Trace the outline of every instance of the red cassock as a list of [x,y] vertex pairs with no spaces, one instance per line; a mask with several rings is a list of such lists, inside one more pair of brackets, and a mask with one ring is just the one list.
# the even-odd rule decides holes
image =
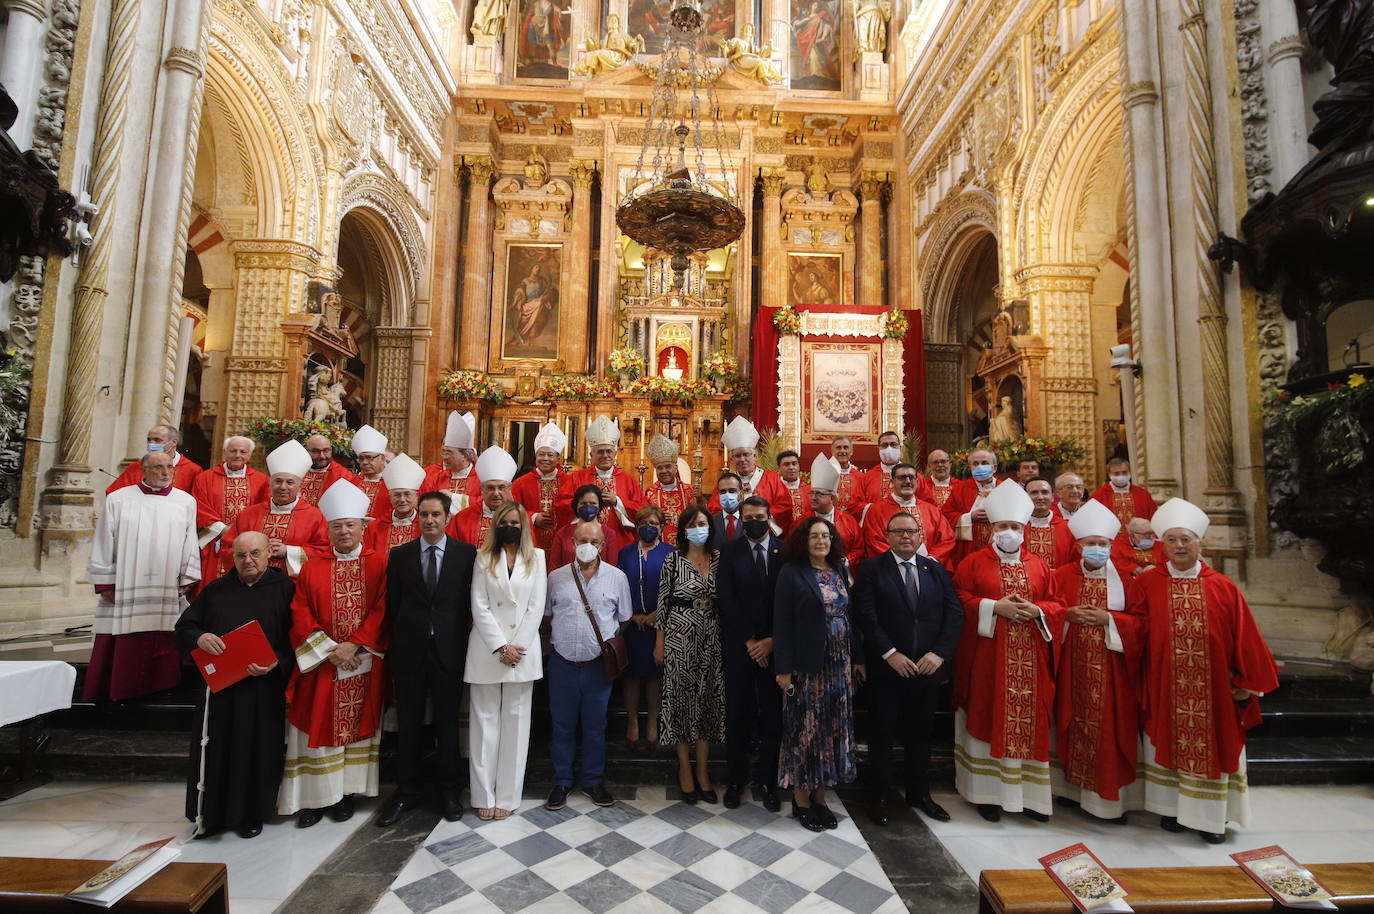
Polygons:
[[372,737],[378,730],[382,709],[384,674],[382,655],[387,647],[385,596],[387,554],[363,549],[358,560],[339,561],[331,555],[306,563],[298,580],[292,604],[291,644],[298,649],[318,630],[337,643],[352,642],[374,654],[371,672],[337,681],[334,665],[326,660],[307,673],[294,670],[287,691],[289,723],[308,734],[310,748],[341,746]]
[[1023,529],[1025,547],[1044,561],[1052,571],[1069,564],[1076,564],[1077,560],[1076,541],[1070,531],[1067,523],[1058,512],[1051,509],[1051,523],[1046,527],[1035,527],[1033,520],[1025,525]]
[[599,520],[605,530],[607,544],[614,542],[616,550],[611,552],[611,564],[616,563],[614,558],[620,546],[634,541],[636,534],[633,523],[635,515],[644,502],[644,494],[638,482],[629,474],[617,467],[613,469],[612,475],[608,481],[599,480],[595,467],[588,467],[566,474],[556,502],[556,515],[560,528],[573,520],[571,501],[576,490],[585,485],[597,485],[605,492],[613,492],[621,504],[628,524],[622,521],[614,508],[607,507],[602,510]]
[[1126,492],[1116,491],[1109,482],[1099,487],[1091,497],[1100,502],[1113,511],[1124,527],[1132,517],[1151,519],[1156,509],[1155,500],[1146,489],[1132,484]]
[[[892,494],[893,488],[891,476],[891,468],[880,463],[863,473],[863,499],[866,504],[880,501]],[[918,473],[918,499],[920,484],[922,478]]]
[[967,481],[950,478],[947,485],[936,485],[930,477],[921,474],[918,478],[917,498],[929,502],[942,510],[954,492]]
[[474,546],[480,551],[489,532],[492,518],[484,512],[483,505],[479,502],[459,512],[453,516],[446,530],[448,535]]
[[[976,482],[970,479],[960,481],[954,486],[942,509],[948,523],[955,532],[957,538],[960,517],[973,509],[980,491]],[[987,546],[990,540],[991,528],[988,523],[976,522],[972,525],[972,541],[957,541],[952,558],[953,565],[957,569],[965,557]],[[984,491],[984,496],[991,493],[992,489]]]
[[[1140,617],[1124,612],[1113,612],[1113,619],[1123,652],[1108,650],[1106,643],[1107,627],[1065,623],[1056,658],[1056,749],[1067,781],[1108,800],[1120,800],[1120,789],[1136,780],[1139,733],[1140,673],[1141,668]],[[1107,610],[1107,578],[1086,578],[1078,561],[1059,567],[1053,574],[1064,607],[1086,605]],[[1123,579],[1128,605],[1134,584]]]
[[344,479],[351,481],[355,478],[353,474],[337,461],[331,460],[329,466],[322,471],[308,470],[303,478],[300,490],[300,498],[311,505],[317,505],[322,494],[337,480]]
[[942,513],[932,505],[919,499],[914,507],[900,506],[893,497],[889,496],[867,506],[861,521],[861,532],[863,544],[863,557],[867,558],[889,550],[889,545],[886,533],[888,523],[893,515],[901,511],[918,513],[927,553],[932,558],[949,568],[951,556],[956,542],[953,531]]
[[[223,523],[226,528],[231,527],[240,513],[250,505],[266,501],[269,497],[269,477],[250,467],[245,467],[245,476],[229,478],[222,463],[197,474],[190,493],[197,501],[197,527],[202,530],[214,523]],[[200,549],[202,569],[212,569],[210,577],[214,577],[213,570],[217,568],[217,540],[212,540]],[[204,580],[199,586],[209,582]]]
[[1164,564],[1137,577],[1129,609],[1143,617],[1144,662],[1143,727],[1156,749],[1159,765],[1182,774],[1212,781],[1237,770],[1246,731],[1260,722],[1259,698],[1253,696],[1242,705],[1232,699],[1232,686],[1260,693],[1272,692],[1278,685],[1278,669],[1241,592],[1229,578],[1204,564],[1197,578],[1174,578]]
[[674,491],[666,491],[657,481],[645,491],[645,502],[660,508],[665,513],[665,522],[662,532],[662,540],[670,545],[676,545],[677,522],[686,507],[696,504],[696,494],[692,486],[686,483],[679,481]]
[[[835,508],[833,522],[843,542],[846,556],[849,562],[851,575],[856,574],[864,553],[863,536],[857,520],[851,515]],[[807,518],[815,516],[814,512],[808,512]]]
[[438,491],[450,494],[465,494],[468,500],[467,504],[454,504],[454,513],[480,501],[481,497],[481,484],[474,465],[470,464],[468,475],[461,479],[454,478],[451,471],[441,462],[425,467],[426,474],[420,494],[426,491]]
[[395,524],[394,514],[389,514],[385,517],[372,520],[367,526],[364,535],[364,549],[379,552],[384,554],[395,548],[419,537],[421,533],[416,515],[412,514],[409,522],[405,524]]
[[1151,566],[1162,566],[1168,561],[1162,544],[1157,542],[1149,549],[1138,549],[1133,546],[1127,533],[1124,528],[1113,541],[1111,552],[1111,561],[1123,579],[1133,579]]
[[[289,546],[301,547],[309,560],[328,554],[330,549],[326,523],[319,509],[299,499],[290,513],[272,514],[270,501],[249,505],[220,537],[217,576],[225,573],[233,566],[232,549],[234,538],[242,532],[258,531]],[[272,558],[269,564],[284,572],[288,571],[285,558]]]
[[968,734],[989,744],[992,757],[1048,762],[1055,685],[1051,649],[1034,621],[1017,623],[995,616],[994,636],[990,638],[979,635],[979,602],[984,598],[995,600],[1016,593],[1040,607],[1051,633],[1059,631],[1063,608],[1050,571],[1041,560],[1023,550],[1021,563],[1001,563],[991,545],[969,555],[959,566],[953,580],[964,608],[964,624],[955,658],[954,707],[965,711]]
[[556,472],[554,478],[547,480],[541,479],[536,469],[515,479],[511,486],[511,498],[523,506],[532,519],[538,513],[555,520],[555,526],[548,529],[533,528],[536,547],[548,552],[551,547],[556,527],[556,499],[566,474],[559,468]]
[[[194,481],[203,470],[200,466],[183,455],[178,454],[174,467],[173,487],[191,494]],[[116,479],[105,490],[107,495],[119,489],[135,485],[143,480],[142,464],[137,460],[130,463]]]
[[798,520],[806,517],[812,514],[810,484],[800,481],[796,488],[787,488],[783,482],[783,492],[778,507],[774,507],[774,517],[783,531],[783,537],[787,536]]
[[865,472],[860,470],[856,465],[851,464],[848,472],[841,472],[836,485],[836,509],[849,513],[857,518],[867,501],[867,489]]
[[385,483],[380,477],[375,481],[366,479],[362,474],[354,474],[351,481],[370,498],[369,517],[375,519],[391,515],[392,509],[388,488]]

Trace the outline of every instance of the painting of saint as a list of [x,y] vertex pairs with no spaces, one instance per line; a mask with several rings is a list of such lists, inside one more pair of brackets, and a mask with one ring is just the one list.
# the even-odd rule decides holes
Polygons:
[[880,343],[833,343],[804,340],[802,354],[803,402],[809,405],[803,410],[803,442],[827,441],[835,435],[850,435],[856,444],[876,441],[880,358]]
[[568,40],[569,25],[568,0],[521,0],[518,24],[516,78],[565,79],[569,77],[570,50]]
[[507,249],[504,333],[502,357],[508,359],[556,359],[558,354],[559,308],[559,286],[561,275],[562,245],[540,245],[510,244]]
[[[669,24],[670,0],[630,0],[628,8],[626,34],[633,36],[638,35],[644,38],[646,54],[656,55],[662,52]],[[702,0],[702,13],[704,24],[699,48],[700,52],[708,56],[720,56],[722,43],[735,33],[735,0]]]
[[702,53],[711,56],[722,56],[721,45],[735,34],[735,0],[702,0],[703,32]]
[[794,306],[805,304],[840,304],[842,287],[841,260],[840,255],[801,255],[789,254],[788,262],[790,276],[789,287],[789,304]]
[[841,11],[839,0],[792,0],[792,36],[790,62],[791,87],[795,89],[838,91],[842,88],[840,62],[840,25]]

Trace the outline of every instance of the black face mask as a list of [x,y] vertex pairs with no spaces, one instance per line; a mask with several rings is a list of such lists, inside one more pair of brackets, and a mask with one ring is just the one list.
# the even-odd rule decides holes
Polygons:
[[583,504],[578,507],[576,512],[578,517],[584,521],[590,521],[594,520],[599,516],[600,508],[598,505],[588,504]]
[[497,542],[503,545],[511,545],[520,542],[522,532],[521,528],[517,526],[501,525],[496,528],[495,533]]
[[747,536],[751,539],[758,540],[763,538],[769,530],[769,521],[762,519],[750,519],[743,521],[743,528]]

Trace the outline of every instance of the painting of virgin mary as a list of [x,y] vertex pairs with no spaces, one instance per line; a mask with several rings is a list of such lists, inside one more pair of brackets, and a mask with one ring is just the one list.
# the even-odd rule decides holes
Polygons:
[[503,358],[557,359],[559,285],[561,274],[561,245],[512,245],[507,248],[505,335],[503,350]]

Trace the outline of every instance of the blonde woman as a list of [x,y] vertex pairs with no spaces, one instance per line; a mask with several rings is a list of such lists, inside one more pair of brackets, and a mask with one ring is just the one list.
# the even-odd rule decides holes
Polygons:
[[491,533],[478,556],[473,573],[471,596],[473,623],[465,667],[465,681],[470,684],[469,754],[471,802],[481,820],[505,819],[521,802],[529,736],[533,682],[542,676],[539,629],[545,607],[547,575],[543,551],[535,548],[528,513],[518,502],[507,501],[492,512]]

